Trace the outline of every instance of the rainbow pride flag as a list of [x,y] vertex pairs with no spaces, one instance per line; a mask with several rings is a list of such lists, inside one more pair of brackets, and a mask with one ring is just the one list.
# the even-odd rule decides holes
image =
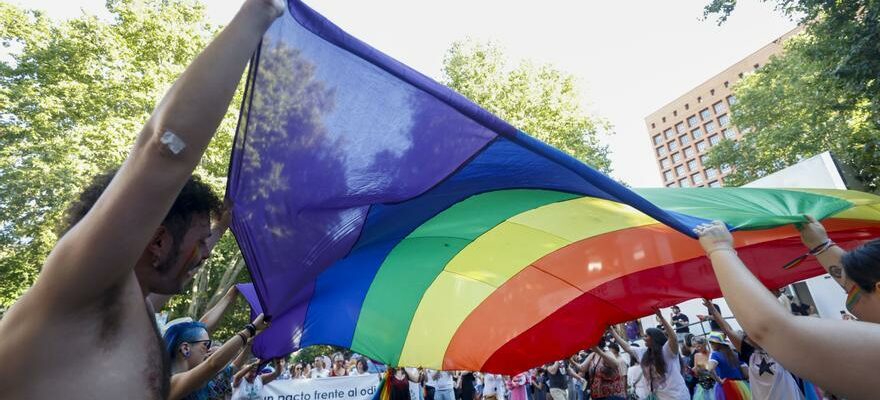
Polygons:
[[563,153],[527,135],[454,92],[345,33],[299,1],[289,1],[289,11],[269,31],[253,60],[232,157],[227,195],[234,203],[233,229],[254,282],[241,288],[256,314],[263,311],[274,319],[271,328],[256,340],[254,352],[263,359],[281,356],[306,345],[325,344],[343,346],[389,365],[515,374],[544,362],[563,358],[594,344],[607,326],[650,314],[652,309],[697,297],[716,297],[721,295],[711,269],[691,230],[700,223],[720,218],[734,231],[739,254],[765,284],[773,288],[822,273],[813,258],[790,270],[781,267],[805,252],[793,225],[808,214],[823,220],[833,239],[848,248],[880,234],[880,197],[852,191],[742,189],[629,189]]

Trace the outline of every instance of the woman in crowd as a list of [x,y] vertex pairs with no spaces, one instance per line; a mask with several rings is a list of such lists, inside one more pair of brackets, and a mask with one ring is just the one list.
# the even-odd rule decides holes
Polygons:
[[410,396],[409,385],[410,382],[420,383],[423,378],[423,372],[420,368],[416,373],[412,373],[405,368],[401,367],[393,368],[393,372],[390,376],[390,386],[391,390],[390,395],[390,400],[411,400]]
[[651,392],[658,400],[687,400],[691,397],[687,389],[681,370],[681,363],[679,359],[679,348],[676,333],[670,324],[662,315],[658,309],[655,314],[664,330],[653,328],[646,329],[646,334],[644,338],[646,348],[633,348],[627,341],[623,340],[615,330],[611,328],[611,333],[620,346],[636,360],[638,359],[643,370],[643,377],[647,382]]
[[291,364],[290,371],[291,379],[301,379],[305,378],[305,377],[303,373],[303,364],[301,363],[296,363],[292,365]]
[[[880,306],[880,241],[873,240],[848,253],[838,247],[829,239],[823,226],[809,217],[808,222],[800,226],[802,239],[810,251],[848,293],[847,308],[862,321],[841,321],[794,316],[782,308],[772,294],[751,272],[738,257],[734,247],[734,239],[721,221],[701,225],[695,229],[711,263],[723,294],[739,323],[756,343],[793,372],[834,393],[850,399],[875,398],[880,391],[880,379],[875,378],[880,355]],[[841,364],[848,368],[832,368]]]
[[335,377],[344,376],[348,376],[348,371],[345,365],[345,361],[343,355],[337,353],[334,357],[334,364],[329,376]]
[[590,399],[595,400],[603,399],[610,400],[623,400],[626,396],[626,390],[625,381],[620,372],[620,367],[616,358],[598,347],[594,347],[591,354],[587,358],[584,364],[578,366],[585,370],[590,390]]
[[714,395],[715,379],[709,367],[710,352],[707,345],[705,337],[695,337],[692,341],[694,346],[692,371],[696,377],[696,383],[693,400],[714,400]]
[[522,373],[518,374],[511,378],[505,380],[506,385],[508,390],[510,394],[510,400],[527,400],[527,391],[526,389],[529,382],[528,375],[527,371]]
[[365,358],[362,357],[357,359],[355,365],[355,369],[349,374],[352,376],[360,376],[369,374],[367,362]]
[[459,374],[457,374],[455,384],[461,400],[477,400],[476,391],[476,378],[473,372],[467,371],[463,371]]
[[217,391],[226,387],[229,381],[228,376],[222,386],[209,384],[215,376],[225,368],[236,355],[241,355],[250,340],[264,330],[268,325],[261,314],[243,330],[228,340],[217,350],[210,354],[211,340],[204,324],[197,322],[182,322],[168,327],[163,336],[166,346],[166,352],[170,356],[172,374],[170,384],[169,399],[173,400],[182,399],[192,399],[203,400],[215,397]]
[[751,394],[747,385],[740,367],[741,363],[738,357],[728,344],[722,333],[718,332],[711,332],[708,340],[712,349],[708,363],[708,368],[716,378],[716,383],[714,386],[714,398],[718,400],[746,400],[751,399]]

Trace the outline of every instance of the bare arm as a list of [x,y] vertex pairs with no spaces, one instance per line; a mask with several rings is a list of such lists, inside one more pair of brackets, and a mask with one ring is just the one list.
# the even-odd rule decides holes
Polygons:
[[281,359],[274,359],[273,362],[273,371],[270,373],[264,374],[260,376],[263,384],[266,385],[273,381],[280,375],[283,368],[281,364]]
[[619,333],[614,329],[610,329],[613,337],[620,347],[631,356],[633,360],[638,360],[638,356],[627,341],[623,340]]
[[240,384],[241,380],[245,377],[250,370],[257,367],[262,361],[258,360],[256,362],[246,365],[239,371],[234,375],[232,384],[233,388],[237,388]]
[[737,332],[732,329],[732,328],[708,299],[704,299],[703,302],[709,311],[711,317],[720,327],[723,332],[734,345],[737,351],[741,352],[743,337]]
[[[132,150],[112,181],[86,216],[60,239],[46,261],[41,275],[31,293],[46,307],[72,309],[97,300],[107,290],[131,275],[134,266],[155,237],[157,230],[181,189],[191,175],[225,114],[247,62],[267,28],[283,10],[283,3],[272,0],[248,0],[231,22],[191,64],[171,88],[157,107],[140,133]],[[168,145],[168,141],[185,144],[183,148]]]
[[669,345],[669,347],[673,354],[679,354],[679,347],[675,331],[668,321],[665,319],[659,309],[655,310],[655,314],[663,326],[665,332],[667,336],[667,342]]
[[[175,374],[171,377],[170,393],[168,398],[173,400],[182,398],[203,386],[212,378],[230,363],[231,361],[245,345],[240,338],[233,337],[200,364],[194,368],[186,372]],[[255,320],[253,324],[257,327],[257,334],[268,326],[263,320],[263,316],[261,313]],[[250,337],[248,330],[244,330],[238,333]]]
[[[838,246],[834,245],[815,257],[826,271],[846,291],[848,280],[842,267],[841,259],[846,252]],[[811,216],[805,216],[808,222],[796,225],[800,233],[803,244],[810,249],[820,248],[825,243],[830,240],[823,225]]]
[[227,310],[235,301],[238,291],[235,285],[233,285],[228,290],[224,296],[210,309],[201,317],[199,321],[205,324],[208,332],[211,333],[216,329],[220,321]]
[[[733,249],[733,238],[721,222],[702,226],[696,230],[700,237],[700,242],[709,255],[723,294],[734,314],[753,340],[794,373],[836,394],[850,398],[873,398],[880,389],[880,380],[876,380],[875,365],[880,356],[880,328],[873,324],[860,322],[831,320],[790,315],[783,309],[772,295],[740,260]],[[828,368],[829,365],[848,365],[854,368]],[[810,357],[804,357],[804,349],[810,349]]]
[[252,351],[253,341],[251,338],[244,347],[239,353],[233,361],[231,365],[235,368],[236,371],[240,371],[245,362],[249,357]]

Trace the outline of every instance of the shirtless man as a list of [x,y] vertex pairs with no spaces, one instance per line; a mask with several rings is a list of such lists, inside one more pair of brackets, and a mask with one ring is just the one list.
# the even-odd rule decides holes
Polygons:
[[163,346],[145,297],[150,293],[168,294],[178,292],[206,257],[210,233],[210,207],[187,213],[189,206],[175,202],[180,192],[199,187],[190,177],[224,115],[251,54],[272,22],[284,12],[284,0],[247,0],[232,21],[194,61],[166,94],[140,133],[129,156],[83,218],[63,235],[47,258],[36,282],[7,313],[0,323],[0,397],[19,399],[163,399],[168,395],[169,374],[167,362],[163,365]]

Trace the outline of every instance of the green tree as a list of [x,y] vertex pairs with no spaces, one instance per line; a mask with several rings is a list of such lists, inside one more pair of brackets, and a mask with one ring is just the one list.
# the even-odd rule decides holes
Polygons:
[[[106,5],[113,19],[106,21],[87,15],[63,22],[51,20],[38,11],[30,11],[0,2],[0,40],[12,58],[0,64],[0,250],[0,306],[8,307],[32,284],[46,255],[57,240],[57,229],[66,206],[94,174],[119,164],[125,157],[133,141],[155,105],[177,76],[219,30],[206,22],[204,5],[184,0],[109,0]],[[237,247],[228,234],[218,245],[212,258],[196,277],[194,285],[185,295],[174,298],[167,307],[172,317],[200,314],[235,281],[245,278]],[[231,106],[226,119],[196,171],[221,194],[225,185],[227,166],[239,103],[238,99]],[[237,325],[245,323],[248,311],[241,306],[233,315]]]
[[524,62],[508,70],[502,50],[494,44],[465,41],[453,43],[443,61],[443,83],[513,125],[545,142],[558,148],[603,172],[608,173],[611,169],[607,146],[600,144],[600,133],[611,133],[611,124],[606,120],[590,115],[583,109],[575,77],[548,65],[536,65],[530,62]]
[[[747,129],[751,132],[737,143],[725,141],[711,150],[709,163],[715,167],[726,164],[734,167],[734,172],[725,179],[727,184],[740,185],[829,149],[844,163],[854,168],[858,178],[870,191],[880,189],[880,3],[873,1],[830,2],[815,0],[774,0],[777,10],[792,18],[799,18],[807,27],[804,33],[788,41],[783,54],[774,58],[758,71],[739,82],[734,89],[738,102],[732,108],[732,121],[738,127]],[[735,8],[736,0],[714,0],[704,10],[704,16],[718,16],[718,22],[722,24]]]

